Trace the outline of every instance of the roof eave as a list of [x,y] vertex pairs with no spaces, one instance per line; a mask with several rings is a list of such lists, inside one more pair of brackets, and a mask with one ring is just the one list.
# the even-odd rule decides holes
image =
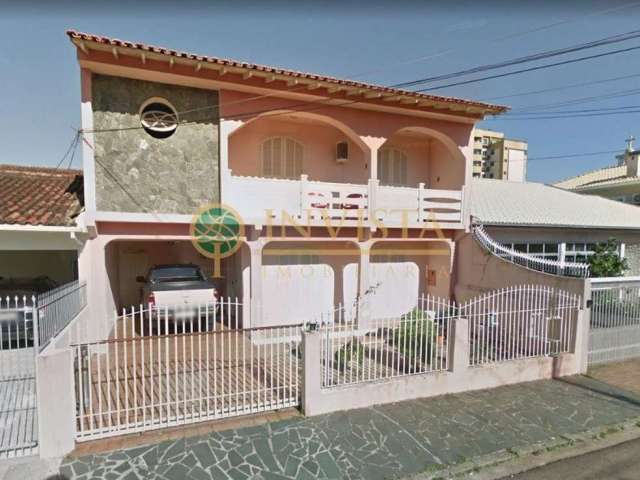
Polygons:
[[172,65],[177,63],[192,66],[195,72],[205,69],[214,70],[222,74],[233,73],[242,75],[245,80],[252,77],[262,78],[266,84],[278,80],[287,82],[287,84],[304,86],[311,91],[321,89],[326,90],[327,96],[339,93],[356,98],[361,97],[366,100],[373,100],[406,108],[443,109],[455,114],[475,116],[479,121],[488,115],[497,115],[510,109],[504,106],[447,97],[428,95],[381,86],[293,71],[272,67],[192,54],[156,47],[97,36],[70,30],[66,32],[74,45],[85,55],[90,55],[90,49],[111,52],[116,60],[120,54],[139,57],[142,65],[149,59],[167,61]]

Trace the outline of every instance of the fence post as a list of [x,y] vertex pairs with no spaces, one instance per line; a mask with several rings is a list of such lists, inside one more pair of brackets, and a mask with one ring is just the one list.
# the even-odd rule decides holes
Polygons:
[[575,340],[572,351],[576,358],[576,364],[577,370],[574,374],[583,374],[587,373],[588,366],[589,346],[590,318],[591,309],[584,308],[580,308],[575,318],[575,324],[574,328],[575,336]]
[[74,389],[73,370],[73,351],[69,348],[49,351],[44,354],[36,356],[37,413],[38,417],[39,451],[41,458],[52,458],[64,456],[73,450],[75,443],[75,414],[76,410]]
[[302,367],[303,372],[302,379],[302,399],[301,403],[305,416],[310,416],[315,415],[316,407],[320,401],[322,372],[321,358],[322,340],[320,331],[302,331],[302,354],[303,352]]
[[459,317],[453,319],[452,326],[451,337],[452,341],[449,342],[449,357],[451,360],[449,364],[449,370],[454,373],[460,373],[469,367],[469,326],[467,318]]

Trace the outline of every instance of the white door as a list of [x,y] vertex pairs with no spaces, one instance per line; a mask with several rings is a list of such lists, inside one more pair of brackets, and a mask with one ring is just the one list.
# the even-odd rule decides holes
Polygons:
[[130,306],[139,305],[142,300],[141,297],[142,284],[136,282],[136,277],[146,275],[150,266],[148,254],[143,251],[138,252],[120,252],[120,259],[119,280],[120,306],[128,309]]

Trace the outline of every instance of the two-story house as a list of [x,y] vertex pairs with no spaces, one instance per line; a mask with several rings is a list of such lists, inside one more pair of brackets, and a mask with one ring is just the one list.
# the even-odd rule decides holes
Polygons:
[[89,302],[95,319],[111,317],[116,309],[144,302],[135,279],[157,263],[198,263],[213,275],[215,261],[202,255],[192,244],[193,216],[211,204],[224,204],[243,225],[242,239],[235,253],[219,260],[223,294],[244,300],[243,326],[292,324],[368,298],[373,317],[404,313],[420,293],[450,296],[456,235],[468,229],[466,188],[472,175],[474,125],[486,115],[506,111],[505,107],[467,100],[418,93],[347,80],[183,52],[77,32],[67,32],[77,51],[81,80],[85,220],[91,235],[79,257],[80,276],[88,281]]

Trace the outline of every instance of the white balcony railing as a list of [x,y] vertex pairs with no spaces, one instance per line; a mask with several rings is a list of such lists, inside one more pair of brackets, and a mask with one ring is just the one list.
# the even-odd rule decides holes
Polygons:
[[418,188],[387,186],[380,186],[377,180],[369,180],[368,185],[311,181],[303,174],[300,179],[277,179],[257,177],[233,176],[229,171],[223,177],[223,202],[237,210],[245,223],[264,224],[271,221],[274,225],[294,221],[304,224],[308,221],[312,224],[322,224],[329,218],[345,225],[373,223],[375,218],[386,226],[400,226],[444,228],[463,228],[462,190],[441,190],[424,188],[424,184],[419,184]]

